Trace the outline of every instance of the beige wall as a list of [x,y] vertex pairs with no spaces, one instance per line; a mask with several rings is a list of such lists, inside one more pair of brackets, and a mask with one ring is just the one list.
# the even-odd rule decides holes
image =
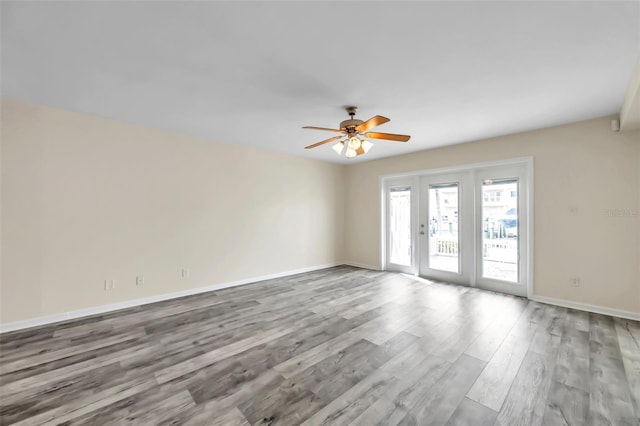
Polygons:
[[[616,133],[610,131],[610,117],[588,121],[470,143],[457,145],[374,161],[351,165],[346,169],[346,259],[351,262],[379,266],[380,248],[380,217],[379,176],[405,172],[530,156],[534,157],[535,238],[534,259],[534,295],[567,300],[640,313],[640,132]],[[569,276],[581,276],[581,288],[569,287]],[[622,216],[608,216],[609,209],[630,213]],[[569,216],[568,206],[578,206],[578,216]]]
[[[342,167],[266,151],[164,132],[76,113],[3,99],[0,141],[2,168],[0,322],[4,323],[340,261],[379,266],[379,176],[390,174],[528,156],[534,156],[535,190],[535,294],[640,313],[640,133],[614,133],[609,130],[609,117]],[[568,286],[570,275],[580,275],[582,282],[578,289]],[[116,279],[115,291],[104,292],[103,281]],[[632,213],[624,216],[607,216],[609,209]],[[135,275],[145,275],[145,285],[135,287]],[[578,206],[578,216],[568,216],[568,205]],[[189,279],[179,277],[182,267],[190,268]]]
[[[344,167],[251,148],[158,131],[86,115],[3,99],[1,128],[2,158],[2,267],[0,322],[4,323],[274,273],[337,262],[343,259],[344,196],[342,186]],[[116,289],[106,293],[103,288],[104,279],[116,279]],[[145,284],[136,288],[135,277],[144,274]],[[189,279],[179,277],[182,267],[190,268]]]

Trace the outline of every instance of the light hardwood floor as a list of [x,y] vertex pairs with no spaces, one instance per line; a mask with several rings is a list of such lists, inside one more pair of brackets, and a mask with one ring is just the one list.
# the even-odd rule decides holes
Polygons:
[[393,273],[371,271],[343,266],[169,301],[0,336],[0,421],[3,425],[82,424],[296,425],[342,424],[375,425],[638,425],[640,414],[640,323],[536,303],[520,298],[458,286],[430,282]]

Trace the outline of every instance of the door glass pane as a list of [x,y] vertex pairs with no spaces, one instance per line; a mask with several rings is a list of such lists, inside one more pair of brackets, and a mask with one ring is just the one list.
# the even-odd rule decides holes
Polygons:
[[482,190],[482,233],[483,237],[482,252],[482,266],[483,277],[513,282],[518,282],[518,214],[517,208],[518,204],[518,179],[488,180],[483,181]]
[[390,220],[389,219],[390,257],[390,262],[394,264],[406,266],[411,266],[411,190],[407,187],[401,188],[391,188],[389,196]]
[[458,226],[459,187],[458,183],[429,185],[429,268],[459,273],[459,224]]

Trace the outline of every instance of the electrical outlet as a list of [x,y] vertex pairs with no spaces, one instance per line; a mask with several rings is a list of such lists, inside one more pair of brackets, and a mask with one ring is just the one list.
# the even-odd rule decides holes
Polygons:
[[571,276],[569,280],[571,286],[574,287],[580,287],[581,282],[580,281],[580,277],[575,276]]
[[188,268],[182,268],[181,273],[181,277],[184,278],[188,278],[189,276],[189,272]]
[[108,279],[104,281],[104,291],[110,291],[114,290],[115,286],[115,280],[111,279]]
[[136,285],[138,286],[142,286],[144,283],[144,277],[143,275],[140,275],[136,276]]

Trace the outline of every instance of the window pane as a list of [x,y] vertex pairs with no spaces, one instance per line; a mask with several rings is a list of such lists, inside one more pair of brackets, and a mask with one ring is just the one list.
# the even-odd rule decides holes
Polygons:
[[429,185],[429,268],[459,273],[459,228],[458,223],[459,187],[458,183],[449,183],[451,184]]
[[483,182],[482,210],[483,236],[482,256],[483,266],[483,277],[518,283],[518,182],[516,178],[506,180],[487,180]]
[[392,188],[390,191],[390,199],[389,203],[390,211],[390,230],[389,234],[390,238],[390,262],[394,264],[406,266],[411,266],[411,193],[410,188]]

